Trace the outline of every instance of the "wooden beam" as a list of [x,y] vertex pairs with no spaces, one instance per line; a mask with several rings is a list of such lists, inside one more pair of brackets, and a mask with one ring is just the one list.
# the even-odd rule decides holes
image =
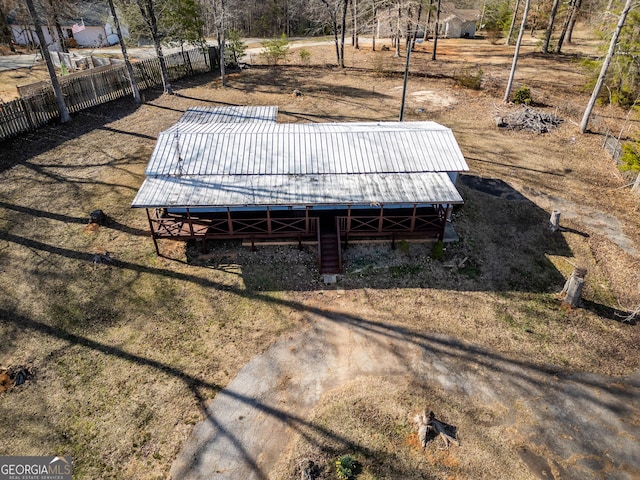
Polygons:
[[149,208],[145,209],[150,227],[151,233],[152,238],[156,252],[157,255],[160,256],[159,248],[157,242],[157,241],[154,230],[153,223],[151,219],[151,217],[149,213]]
[[378,233],[382,233],[383,228],[384,210],[384,206],[382,203],[380,206],[380,211],[378,229]]
[[411,234],[413,232],[415,228],[416,218],[417,208],[417,204],[414,204],[413,209],[410,225],[410,230]]
[[270,208],[271,207],[267,206],[267,233],[270,235],[272,232],[272,227],[270,213]]
[[193,225],[190,213],[190,209],[188,208],[186,208],[187,217],[189,228],[191,238],[192,237],[194,237],[194,232]]
[[228,227],[228,231],[229,235],[233,235],[233,225],[230,212],[230,207],[227,207],[227,215]]

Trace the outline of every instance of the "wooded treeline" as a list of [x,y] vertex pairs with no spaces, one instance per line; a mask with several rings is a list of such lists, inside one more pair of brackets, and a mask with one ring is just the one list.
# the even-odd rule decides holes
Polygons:
[[[205,37],[217,38],[220,55],[221,78],[224,86],[228,39],[250,36],[265,37],[311,35],[331,35],[335,43],[337,65],[344,66],[345,39],[349,34],[353,48],[359,48],[358,35],[365,34],[374,37],[373,50],[382,23],[386,37],[392,37],[396,55],[400,55],[401,44],[406,49],[417,35],[434,35],[433,59],[435,61],[441,9],[451,15],[457,8],[478,7],[478,29],[494,41],[513,42],[516,25],[520,25],[511,76],[515,68],[521,39],[526,29],[540,38],[540,50],[546,54],[561,54],[563,45],[572,41],[573,29],[579,20],[602,38],[602,58],[584,60],[585,64],[593,68],[593,94],[581,127],[583,131],[587,129],[588,117],[596,99],[633,108],[640,102],[640,17],[632,0],[535,0],[481,0],[460,0],[453,2],[433,0],[116,0],[113,18],[121,17],[129,28],[129,41],[139,41],[144,38],[151,39],[156,49],[162,73],[165,93],[172,93],[161,45],[205,45]],[[26,0],[29,16],[36,25],[38,20],[57,35],[63,45],[60,27],[63,16],[71,18],[79,6],[112,4],[113,0]],[[27,15],[21,0],[0,0],[0,40],[9,42],[7,18]],[[505,101],[509,100],[510,90],[507,86]],[[53,89],[57,91],[56,80],[52,78]],[[126,61],[125,42],[121,42]],[[129,73],[134,91],[135,82]],[[21,21],[28,23],[29,17]]]

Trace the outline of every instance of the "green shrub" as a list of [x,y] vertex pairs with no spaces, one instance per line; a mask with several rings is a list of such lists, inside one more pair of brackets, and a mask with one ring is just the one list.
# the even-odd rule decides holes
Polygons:
[[230,30],[227,34],[227,43],[225,51],[226,55],[226,63],[229,65],[234,64],[238,64],[239,60],[244,56],[247,46],[244,42],[241,37],[242,32],[239,30]]
[[261,44],[264,49],[261,53],[270,65],[277,65],[279,61],[285,61],[289,53],[289,42],[285,34],[282,34],[281,37],[265,40]]
[[459,86],[476,90],[480,90],[482,84],[483,70],[479,67],[475,72],[473,68],[469,68],[464,70],[455,76],[456,82]]
[[442,261],[444,258],[444,245],[442,241],[437,241],[433,246],[432,248],[431,255],[434,260]]
[[308,65],[310,61],[311,56],[311,52],[304,48],[303,47],[300,51],[299,49],[299,55],[301,63],[305,65]]
[[404,239],[398,242],[398,248],[402,253],[407,254],[409,253],[410,247],[409,243],[405,240]]
[[621,164],[620,169],[624,171],[640,171],[640,144],[637,142],[628,142],[622,145],[622,151],[620,159]]
[[531,90],[528,86],[522,85],[515,93],[513,103],[519,104],[530,105],[532,102]]
[[336,472],[338,480],[350,480],[355,479],[358,471],[359,467],[358,463],[353,456],[346,454],[348,455],[342,455],[336,462]]

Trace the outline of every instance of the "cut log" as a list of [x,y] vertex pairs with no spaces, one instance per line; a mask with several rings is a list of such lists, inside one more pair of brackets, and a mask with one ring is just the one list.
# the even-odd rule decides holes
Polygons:
[[557,210],[553,210],[550,217],[549,224],[549,229],[553,232],[555,232],[560,229],[560,220],[561,212]]
[[583,268],[576,267],[573,272],[564,285],[562,292],[564,295],[563,303],[573,308],[579,307],[581,303],[581,295],[585,280],[584,277],[586,276],[587,270]]

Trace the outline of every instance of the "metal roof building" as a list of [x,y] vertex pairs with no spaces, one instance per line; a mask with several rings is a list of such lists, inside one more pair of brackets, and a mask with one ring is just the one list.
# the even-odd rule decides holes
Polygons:
[[[256,225],[265,220],[265,210],[268,223],[278,215],[271,212],[292,209],[306,211],[304,236],[316,234],[320,227],[320,218],[333,208],[334,213],[329,222],[324,220],[329,229],[343,217],[341,235],[358,234],[353,228],[354,211],[381,219],[375,229],[366,227],[360,234],[396,235],[394,228],[415,234],[419,209],[433,209],[432,215],[440,219],[437,229],[441,238],[450,206],[463,201],[455,186],[456,173],[469,169],[451,130],[434,122],[398,122],[283,124],[276,123],[277,107],[198,107],[188,110],[176,124],[160,134],[145,172],[146,178],[132,204],[133,208],[161,209],[164,216],[179,215],[182,219],[178,237],[198,238],[198,232],[208,238],[226,238],[238,236],[272,236],[274,232],[270,225],[262,231]],[[246,217],[252,209],[255,222],[252,228],[233,228],[234,218]],[[400,228],[397,221],[384,214],[384,209],[396,209],[397,218],[405,216],[408,224]],[[213,228],[209,221],[220,216],[228,225]],[[150,219],[154,239],[167,237],[158,233],[157,225]],[[277,232],[283,236],[294,232],[284,227]],[[187,232],[184,228],[184,214],[191,224]],[[203,224],[194,229],[194,217]]]

